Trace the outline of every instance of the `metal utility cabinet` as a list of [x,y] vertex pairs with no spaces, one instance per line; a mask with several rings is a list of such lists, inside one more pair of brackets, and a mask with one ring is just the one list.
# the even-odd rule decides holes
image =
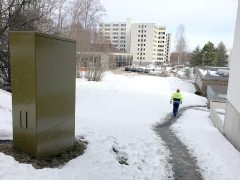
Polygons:
[[23,152],[27,152],[37,158],[42,158],[57,154],[69,149],[73,148],[75,137],[75,89],[76,55],[76,42],[71,40],[34,32],[10,32],[10,46],[11,60],[12,82],[12,103],[13,125],[13,144],[14,148]]

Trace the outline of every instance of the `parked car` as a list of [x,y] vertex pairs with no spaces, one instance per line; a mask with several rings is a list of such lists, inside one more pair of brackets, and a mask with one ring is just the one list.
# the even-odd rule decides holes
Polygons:
[[132,71],[132,68],[130,67],[128,67],[128,71]]
[[129,67],[125,67],[125,71],[129,71]]
[[131,69],[132,72],[137,72],[137,68],[134,67],[132,68]]
[[144,70],[145,73],[149,73],[152,69],[147,68],[145,69]]
[[137,72],[144,72],[144,68],[137,68]]

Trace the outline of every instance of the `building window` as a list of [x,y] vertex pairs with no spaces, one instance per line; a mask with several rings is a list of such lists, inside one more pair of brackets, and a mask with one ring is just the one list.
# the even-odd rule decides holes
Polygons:
[[105,31],[110,31],[110,28],[105,28]]
[[105,24],[105,27],[110,27],[110,24]]
[[146,37],[146,35],[143,36]]
[[118,24],[113,24],[113,27],[118,27],[120,25]]
[[126,33],[125,32],[121,32],[121,35],[126,35]]
[[121,24],[121,27],[125,27],[127,25],[125,24]]
[[113,28],[113,31],[119,31],[119,29],[117,28]]
[[121,31],[126,31],[126,28],[121,28]]
[[118,32],[113,32],[113,35],[118,35]]

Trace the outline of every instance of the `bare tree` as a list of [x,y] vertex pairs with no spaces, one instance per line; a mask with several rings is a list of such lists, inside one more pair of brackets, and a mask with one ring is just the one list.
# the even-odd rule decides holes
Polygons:
[[178,66],[183,64],[184,60],[186,56],[185,57],[187,50],[187,45],[185,33],[185,29],[184,25],[180,24],[177,28],[176,37],[175,36],[176,44],[175,51],[177,55],[177,64]]
[[31,0],[0,0],[0,74],[1,78],[0,80],[1,88],[4,88],[10,91],[11,81],[11,70],[10,61],[9,38],[9,31],[36,31],[48,33],[54,33],[54,21],[50,18],[53,14],[55,5],[53,0],[43,0],[39,1]]
[[104,69],[106,69],[106,63],[108,58],[107,53],[107,48],[105,48],[105,43],[103,39],[102,39],[97,31],[97,27],[101,20],[101,18],[105,13],[105,11],[99,0],[74,0],[71,5],[71,14],[70,21],[71,19],[70,30],[70,38],[75,39],[77,43],[77,49],[78,57],[77,66],[78,64],[77,70],[84,66],[87,67],[87,72],[86,77],[90,80],[98,81],[101,79],[101,75]]
[[[92,44],[97,43],[93,40],[95,39],[94,34],[101,19],[101,18],[105,13],[105,11],[99,0],[0,0],[0,84],[1,88],[8,87],[10,92],[11,80],[10,53],[9,48],[9,31],[35,31],[52,34],[74,39],[77,41],[77,51],[81,54],[92,52]],[[105,41],[97,42],[101,44]],[[84,60],[81,64],[84,64]]]

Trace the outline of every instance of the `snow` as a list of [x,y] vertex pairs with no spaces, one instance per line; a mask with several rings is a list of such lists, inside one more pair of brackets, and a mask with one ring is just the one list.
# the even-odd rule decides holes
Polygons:
[[225,115],[218,113],[217,114],[220,119],[222,124],[224,125]]
[[226,110],[224,109],[216,109],[217,114],[221,121],[224,126],[225,114]]
[[225,114],[226,110],[224,109],[216,109],[216,112],[220,113]]
[[177,135],[181,140],[189,149],[191,153],[197,157],[198,165],[201,169],[204,177],[204,179],[209,179],[213,180],[226,179],[232,180],[239,179],[240,175],[240,155],[239,151],[234,148],[227,140],[213,125],[209,117],[209,112],[197,110],[187,110],[183,115],[178,121],[177,123],[172,126],[173,130],[177,133]]
[[12,111],[11,94],[5,91],[1,90],[0,91],[0,124],[1,122],[0,131],[0,138],[5,140],[6,139],[12,139]]
[[199,68],[200,71],[203,75],[204,76],[208,74],[215,76],[218,76],[217,71],[204,70],[200,69]]
[[[183,103],[181,107],[193,105],[206,105],[206,99],[194,94],[195,88],[193,84],[174,77],[165,78],[145,75],[139,75],[136,73],[128,73],[121,75],[115,75],[110,72],[105,72],[102,82],[91,82],[84,79],[77,79],[76,84],[76,137],[82,137],[89,143],[84,154],[72,160],[62,167],[56,168],[34,169],[30,164],[20,164],[11,157],[0,153],[0,175],[1,179],[67,179],[95,180],[130,179],[149,179],[154,180],[171,179],[173,172],[171,165],[167,161],[170,153],[159,136],[153,130],[153,126],[157,123],[163,122],[165,116],[172,111],[172,106],[169,102],[171,96],[179,87],[183,96]],[[233,179],[239,175],[240,158],[239,152],[234,149],[231,144],[226,141],[211,124],[208,117],[209,113],[200,111],[189,110],[185,113],[183,118],[174,126],[177,133],[193,152],[198,155],[199,165],[204,172],[204,176],[208,179],[219,179],[220,175],[227,179]],[[0,139],[12,139],[11,94],[0,90]],[[122,165],[117,160],[124,160],[130,165]]]
[[230,70],[226,69],[219,69],[218,71],[217,69],[217,74],[225,76],[229,76],[229,74]]
[[179,77],[186,78],[195,78],[193,71],[195,69],[188,67],[184,67],[186,68],[183,68],[176,72],[181,76]]
[[229,76],[229,74],[230,70],[228,69],[227,69],[221,68],[223,69],[219,69],[216,71],[207,70],[199,69],[200,71],[203,75],[204,76],[208,74],[210,75],[217,76]]
[[172,69],[172,67],[166,67],[167,72],[168,71],[171,71]]

